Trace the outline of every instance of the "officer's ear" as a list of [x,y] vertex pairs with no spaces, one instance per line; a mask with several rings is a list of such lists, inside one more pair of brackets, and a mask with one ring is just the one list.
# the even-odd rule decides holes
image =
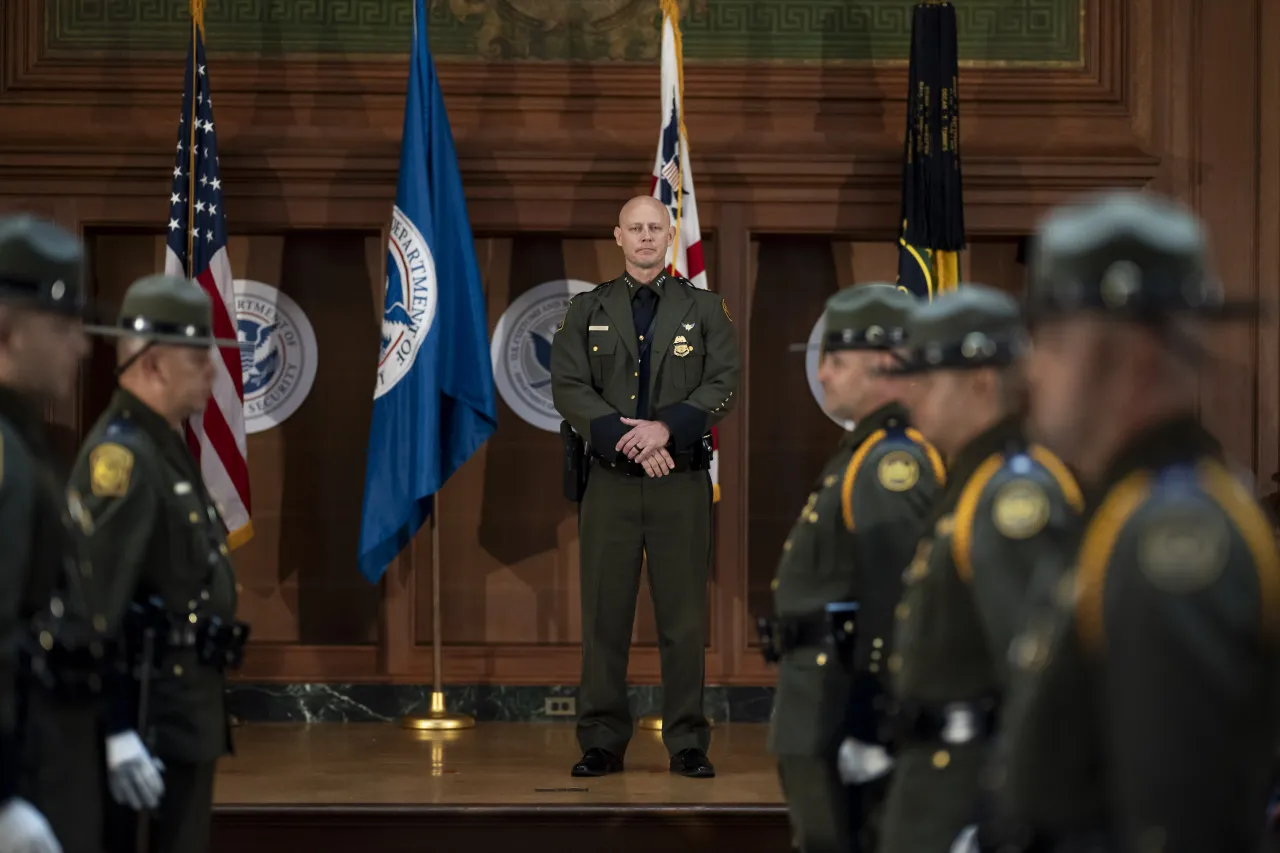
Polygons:
[[615,241],[618,246],[622,246],[622,241],[621,237],[623,232],[621,226],[615,226],[613,233]]

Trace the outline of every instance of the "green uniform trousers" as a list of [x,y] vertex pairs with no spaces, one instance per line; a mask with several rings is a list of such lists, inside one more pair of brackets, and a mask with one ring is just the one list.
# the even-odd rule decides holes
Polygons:
[[46,818],[65,853],[100,853],[103,838],[105,785],[104,748],[97,707],[87,704],[67,704],[34,687],[28,694],[24,772],[21,792]]
[[873,853],[876,847],[874,837],[877,814],[885,789],[884,779],[859,786],[846,786],[840,778],[835,755],[827,756],[782,755],[778,764],[780,783],[787,802],[793,849],[802,853]]
[[711,547],[711,486],[708,471],[674,472],[659,478],[629,476],[594,463],[580,507],[579,524],[583,650],[577,731],[581,749],[602,748],[622,757],[634,730],[626,686],[627,667],[642,564],[647,554],[647,570],[657,626],[663,689],[663,741],[671,755],[687,748],[708,749],[711,734],[703,709],[708,577]]
[[[150,853],[208,853],[211,845],[211,815],[216,762],[194,763],[162,758],[164,762],[165,793],[157,810],[150,816],[147,849]],[[136,852],[139,812],[112,803],[109,822],[111,839],[108,853],[132,853]]]

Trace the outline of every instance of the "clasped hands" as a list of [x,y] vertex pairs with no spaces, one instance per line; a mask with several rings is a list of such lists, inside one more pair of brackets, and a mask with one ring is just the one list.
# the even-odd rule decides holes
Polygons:
[[671,472],[674,468],[674,461],[665,447],[670,440],[670,431],[664,422],[623,417],[620,422],[633,428],[616,443],[615,449],[630,460],[640,464],[648,476],[659,477]]

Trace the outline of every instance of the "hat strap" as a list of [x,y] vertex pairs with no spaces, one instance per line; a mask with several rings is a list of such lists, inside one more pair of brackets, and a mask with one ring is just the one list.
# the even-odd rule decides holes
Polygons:
[[129,359],[115,369],[115,375],[119,377],[139,358],[149,349],[153,346],[154,341],[147,340]]

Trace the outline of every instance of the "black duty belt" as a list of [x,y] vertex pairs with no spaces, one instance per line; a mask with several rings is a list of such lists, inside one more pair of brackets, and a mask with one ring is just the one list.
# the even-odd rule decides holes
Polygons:
[[114,663],[115,646],[104,637],[70,639],[46,624],[24,634],[19,655],[21,670],[26,679],[63,701],[80,702],[89,701],[103,694],[116,674]]
[[989,740],[996,730],[999,702],[994,696],[980,699],[936,704],[930,704],[907,701],[898,703],[890,716],[893,740],[899,747],[917,744],[943,744],[958,745]]
[[[596,465],[628,476],[641,477],[647,476],[644,466],[629,459],[619,453],[612,462],[592,450],[591,457]],[[673,465],[672,472],[683,472],[709,469],[709,465],[701,465],[696,462],[694,454],[689,452],[672,455]]]
[[852,651],[853,642],[857,633],[856,615],[858,606],[855,602],[838,602],[828,605],[824,611],[799,616],[757,619],[757,629],[763,657],[767,663],[776,663],[787,653],[796,649],[832,644],[841,660],[847,660]]
[[194,649],[199,663],[219,670],[239,668],[243,660],[244,648],[250,634],[250,625],[236,620],[225,621],[215,616],[194,613],[178,614],[166,610],[159,599],[152,598],[144,602],[133,602],[125,624],[125,633],[131,662],[136,665],[141,663],[142,636],[150,628],[154,633],[154,660],[159,660],[165,650]]

